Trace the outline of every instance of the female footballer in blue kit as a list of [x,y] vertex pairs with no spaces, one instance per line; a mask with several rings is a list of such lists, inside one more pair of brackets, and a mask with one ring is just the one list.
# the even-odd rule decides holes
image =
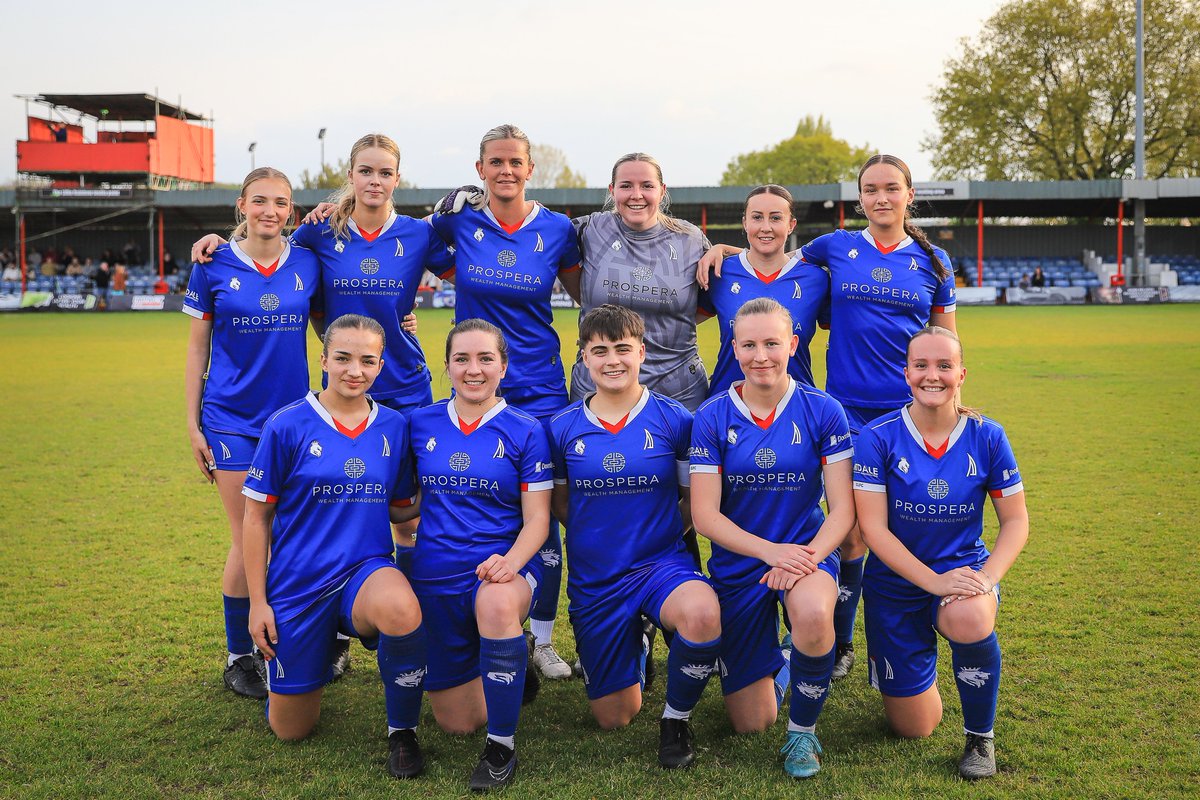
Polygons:
[[412,567],[412,581],[430,631],[429,668],[426,685],[435,719],[449,733],[468,734],[487,724],[486,746],[469,782],[472,790],[484,791],[511,783],[517,763],[515,740],[529,655],[521,624],[533,604],[541,574],[541,561],[535,557],[547,534],[553,470],[544,424],[498,397],[497,391],[511,362],[505,337],[497,327],[478,318],[459,321],[447,337],[446,364],[454,392],[453,398],[414,411],[409,420],[409,442],[416,461],[422,513]]
[[[482,139],[476,169],[487,190],[481,208],[465,207],[458,213],[437,212],[431,220],[434,227],[455,251],[455,264],[440,276],[454,281],[456,293],[456,319],[481,318],[499,327],[510,345],[511,359],[500,388],[506,402],[546,423],[568,403],[559,339],[554,327],[550,300],[555,280],[578,270],[580,258],[577,240],[569,219],[525,198],[525,187],[534,170],[528,136],[514,125],[501,125],[487,132]],[[539,554],[543,576],[540,595],[531,614],[530,628],[535,639],[534,661],[540,673],[557,680],[571,677],[571,668],[556,654],[551,641],[562,577],[562,548],[558,523],[552,520],[546,541]]]
[[[819,237],[800,248],[803,261],[829,269],[831,286],[830,337],[828,346],[826,391],[843,405],[855,437],[868,421],[903,406],[909,398],[901,367],[908,338],[928,324],[955,330],[955,284],[948,254],[930,244],[923,231],[910,223],[910,211],[915,196],[910,169],[898,157],[880,154],[868,159],[858,171],[859,208],[868,220],[868,228],[857,231],[839,230]],[[854,663],[852,637],[856,610],[861,592],[864,545],[856,527],[841,547],[842,564],[836,620],[837,654],[834,678],[845,677]],[[719,260],[716,247],[702,262],[698,278],[706,284],[708,268]]]
[[789,363],[788,372],[799,384],[814,386],[809,346],[819,324],[828,329],[829,306],[829,275],[823,270],[785,252],[787,240],[797,224],[792,210],[793,198],[786,188],[771,183],[754,188],[747,197],[741,222],[750,248],[725,259],[721,273],[712,277],[708,290],[701,295],[701,313],[716,317],[720,328],[720,346],[710,385],[709,396],[720,394],[743,377],[734,348],[733,324],[738,308],[756,297],[772,297],[788,310],[794,322],[799,344]]
[[[400,147],[390,138],[381,134],[367,134],[351,147],[347,179],[321,214],[314,212],[291,234],[291,241],[313,251],[320,261],[324,308],[329,319],[353,312],[379,321],[385,332],[387,350],[381,372],[372,389],[372,400],[406,414],[432,401],[430,372],[417,337],[405,328],[404,320],[414,306],[416,293],[424,270],[443,271],[451,259],[442,241],[427,222],[395,213],[392,196],[399,181]],[[404,569],[412,553],[412,523],[396,527],[397,559]],[[208,261],[208,253],[225,241],[212,233],[193,244],[193,258],[200,262]],[[334,659],[335,679],[349,666],[349,639],[340,638]],[[323,325],[319,322],[313,326],[319,335]]]
[[185,389],[191,452],[206,479],[217,484],[231,530],[231,542],[222,579],[225,626],[228,654],[223,683],[236,693],[261,699],[267,696],[265,681],[256,667],[248,624],[250,604],[242,553],[244,504],[240,491],[263,425],[272,412],[302,396],[309,388],[305,330],[320,289],[319,267],[311,251],[291,246],[282,233],[292,214],[291,183],[280,171],[265,166],[246,175],[237,203],[241,241],[217,248],[210,263],[194,265],[189,281],[183,311],[192,317],[188,342]]
[[[311,212],[291,236],[291,241],[315,252],[321,263],[324,304],[329,319],[353,312],[376,320],[384,328],[387,339],[386,365],[373,386],[372,399],[405,414],[432,401],[431,376],[418,340],[403,324],[413,305],[424,270],[443,271],[450,265],[450,254],[427,222],[395,213],[392,196],[399,181],[400,147],[390,138],[381,134],[368,134],[357,140],[351,149],[346,181],[329,202],[318,207],[323,213]],[[193,256],[199,261],[207,261],[207,253],[224,241],[211,233],[193,244]]]
[[554,512],[569,525],[566,545],[571,564],[568,579],[571,618],[592,713],[603,729],[626,726],[641,709],[645,653],[643,649],[641,614],[674,633],[668,663],[666,706],[660,726],[659,763],[666,768],[685,767],[695,759],[689,718],[714,668],[720,645],[720,611],[715,593],[695,566],[682,541],[688,492],[687,458],[692,416],[683,406],[639,384],[639,369],[645,357],[642,320],[633,310],[605,303],[586,314],[580,321],[579,345],[596,391],[559,413],[550,424],[555,466]]
[[[999,585],[1028,539],[1029,523],[1021,477],[1003,427],[961,404],[960,391],[966,375],[961,344],[953,331],[935,326],[918,331],[909,342],[905,368],[911,403],[866,425],[855,443],[854,491],[860,524],[871,553],[866,566],[864,599],[871,684],[881,692],[888,724],[903,737],[929,737],[942,718],[942,703],[936,684],[937,634],[947,639],[963,711],[966,746],[958,768],[965,779],[984,778],[996,772],[993,735],[1002,658],[994,629],[999,604]],[[1000,524],[991,553],[982,540],[985,498],[990,496]]]
[[414,732],[419,719],[426,652],[421,610],[408,582],[393,562],[389,520],[398,521],[413,514],[415,489],[403,415],[371,401],[366,394],[382,367],[386,334],[373,319],[345,314],[326,329],[321,361],[328,385],[277,411],[266,424],[242,492],[246,499],[244,560],[251,599],[250,631],[267,660],[268,720],[274,733],[283,740],[307,737],[319,719],[324,685],[332,679],[331,654],[338,629],[376,650],[384,690],[389,736],[388,771],[397,778],[416,777],[425,764]]
[[[779,649],[777,605],[784,605],[792,625],[790,664],[791,697],[784,769],[790,777],[810,777],[820,769],[816,722],[828,693],[834,661],[833,616],[837,598],[838,546],[854,522],[851,476],[852,451],[846,417],[839,404],[823,391],[798,384],[788,374],[788,364],[798,343],[788,311],[775,300],[764,296],[742,306],[734,321],[735,350],[746,379],[708,401],[698,411],[693,426],[691,453],[692,513],[697,532],[714,542],[708,567],[721,604],[723,686],[726,707],[736,731],[763,731],[775,722],[783,693],[774,683],[787,681],[787,665]],[[827,517],[819,506],[823,487],[829,508]]]

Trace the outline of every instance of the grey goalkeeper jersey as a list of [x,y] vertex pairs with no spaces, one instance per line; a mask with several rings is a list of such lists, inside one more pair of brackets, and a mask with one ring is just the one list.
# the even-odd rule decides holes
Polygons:
[[[610,303],[636,310],[645,320],[646,359],[641,369],[641,383],[650,389],[678,401],[693,413],[707,396],[708,378],[697,349],[696,316],[699,288],[695,280],[696,263],[710,245],[697,227],[683,220],[678,221],[685,231],[677,233],[659,225],[641,233],[627,227],[616,213],[601,211],[573,220],[582,250],[581,316],[599,305]],[[581,399],[595,389],[587,368],[578,359],[572,370],[571,400]]]

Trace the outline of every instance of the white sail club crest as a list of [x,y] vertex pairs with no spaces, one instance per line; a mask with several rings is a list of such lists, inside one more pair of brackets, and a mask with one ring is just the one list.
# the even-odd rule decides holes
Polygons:
[[473,237],[477,242],[481,242],[484,237],[484,233],[482,228],[477,228],[473,236]]
[[282,663],[277,656],[273,661],[275,668],[276,674],[275,679],[283,679],[285,676],[284,669]]
[[219,441],[222,453],[223,459],[227,461],[231,459],[231,453],[230,451],[223,441]]
[[654,440],[648,429],[644,429],[645,438],[644,441],[643,450],[654,450]]
[[301,279],[299,274],[295,274],[295,291],[304,291],[305,287]]
[[397,239],[396,242],[396,246],[394,256],[397,257],[403,257],[405,254],[403,245],[401,240]]
[[493,454],[493,459],[501,459],[505,457],[505,451],[504,447],[503,440],[498,437],[497,440],[497,446]]
[[678,260],[676,251],[673,244],[668,243],[669,251],[671,260]]
[[318,441],[314,440],[311,444],[309,450],[310,454],[315,457],[319,457],[322,452],[322,447]]
[[585,446],[582,439],[577,439],[575,443],[573,448],[576,454],[581,455],[585,452]]
[[802,299],[802,288],[800,284],[796,283],[793,290],[792,299]]
[[909,462],[902,456],[898,463],[897,467],[901,472],[906,474],[909,470]]
[[972,456],[968,453],[968,466],[966,474],[967,477],[976,477],[978,473],[977,470],[977,466]]
[[914,257],[910,257],[910,261],[909,270],[912,271],[919,271],[919,266]]
[[425,445],[425,449],[429,452],[433,452],[436,447],[436,441],[435,437],[430,437]]
[[799,429],[796,423],[794,422],[792,423],[793,433],[791,443],[793,445],[798,445],[802,444],[802,437]]
[[384,457],[390,457],[390,444],[386,436],[387,435],[382,435],[383,444],[382,455]]
[[536,243],[534,248],[534,252],[544,252],[544,246],[542,238],[539,232],[536,238]]
[[344,251],[345,247],[344,242],[339,238],[335,243],[334,248],[336,252],[340,254]]

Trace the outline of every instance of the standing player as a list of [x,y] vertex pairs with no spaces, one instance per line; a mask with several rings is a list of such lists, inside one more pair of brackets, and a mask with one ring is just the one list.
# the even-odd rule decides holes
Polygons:
[[521,625],[534,600],[540,577],[540,560],[534,558],[547,535],[552,477],[549,446],[543,425],[496,394],[510,362],[504,335],[493,324],[468,318],[453,328],[447,339],[446,366],[454,391],[454,398],[414,411],[409,420],[409,436],[420,480],[422,514],[412,568],[413,584],[432,635],[426,684],[435,718],[448,733],[468,734],[487,723],[486,747],[470,779],[470,789],[482,791],[510,784],[516,769],[515,739],[529,654]]
[[645,358],[644,326],[639,315],[628,309],[604,303],[583,316],[580,323],[580,351],[597,391],[557,415],[550,423],[555,469],[554,510],[568,525],[566,544],[571,567],[568,577],[570,613],[592,713],[603,729],[626,726],[641,708],[643,652],[641,614],[675,634],[670,647],[665,707],[660,726],[659,762],[665,768],[687,767],[695,758],[688,719],[714,669],[720,646],[720,611],[714,590],[696,569],[680,538],[686,524],[679,501],[688,499],[687,457],[692,416],[680,405],[639,384],[639,370]]
[[[996,773],[993,734],[1002,658],[994,629],[999,599],[999,585],[1028,539],[1028,515],[1019,470],[1002,426],[961,405],[960,390],[965,379],[961,343],[953,332],[938,326],[919,331],[909,342],[905,371],[912,398],[907,406],[867,424],[856,444],[854,488],[861,528],[871,551],[865,574],[865,612],[871,684],[882,693],[887,722],[899,736],[928,737],[942,718],[942,703],[936,684],[937,633],[947,638],[963,712],[966,747],[958,768],[965,779],[983,778]],[[1000,524],[993,551],[989,553],[982,539],[984,504],[990,495]]]
[[[786,372],[798,341],[789,314],[776,300],[763,297],[743,305],[734,321],[735,350],[746,379],[707,401],[696,414],[691,444],[692,512],[697,531],[714,542],[708,568],[722,605],[722,683],[730,719],[738,732],[766,730],[776,719],[782,692],[776,693],[773,678],[785,666],[780,651],[777,605],[782,601],[793,627],[790,657],[791,697],[784,769],[790,777],[810,777],[820,769],[816,722],[828,693],[834,662],[833,616],[837,598],[838,546],[854,523],[851,477],[852,449],[845,415],[838,403],[818,389],[798,385]],[[823,487],[830,515],[826,516],[819,505]]]
[[[569,219],[525,198],[525,186],[534,169],[528,136],[514,125],[500,125],[484,134],[475,168],[486,187],[486,201],[481,209],[465,208],[459,213],[437,212],[432,219],[434,228],[455,251],[455,264],[439,276],[455,282],[457,321],[477,317],[498,326],[510,344],[512,357],[500,388],[506,402],[546,423],[568,403],[558,335],[554,328],[550,299],[555,281],[579,269],[579,249]],[[562,553],[559,526],[552,520],[546,543],[539,554],[544,578],[538,602],[532,612],[530,625],[535,641],[534,663],[542,674],[557,680],[571,677],[571,668],[559,657],[551,641],[562,577]]]
[[292,212],[291,185],[285,174],[265,166],[246,175],[236,206],[241,221],[234,233],[244,239],[217,248],[208,264],[197,263],[191,271],[183,309],[192,318],[188,343],[185,385],[189,437],[193,456],[206,479],[216,482],[232,534],[222,579],[225,626],[228,654],[223,683],[236,693],[261,699],[267,696],[266,683],[256,667],[248,624],[250,603],[242,552],[245,503],[240,492],[263,426],[272,412],[304,395],[309,386],[305,330],[320,287],[319,265],[311,252],[289,244],[282,234]]
[[[641,374],[647,388],[677,401],[693,413],[707,395],[707,376],[697,348],[696,323],[699,290],[695,278],[695,266],[710,244],[693,224],[668,215],[669,197],[658,161],[646,153],[630,153],[619,158],[613,168],[605,209],[574,220],[583,261],[581,272],[568,276],[563,284],[581,304],[581,317],[605,302],[635,310],[645,321],[646,360]],[[572,370],[571,399],[577,401],[596,389],[581,356]]]
[[[931,245],[922,230],[911,223],[910,212],[915,196],[910,169],[898,157],[880,154],[867,159],[858,173],[859,209],[868,218],[868,229],[855,231],[840,230],[818,237],[800,249],[803,261],[829,269],[831,281],[830,337],[828,346],[826,391],[843,405],[854,437],[870,420],[903,406],[910,397],[901,368],[908,339],[927,324],[955,330],[955,293],[953,272],[946,252]],[[841,547],[842,565],[835,625],[838,649],[834,679],[846,676],[854,663],[853,632],[855,615],[861,593],[864,544],[856,526]],[[720,252],[705,255],[698,277],[702,284],[707,283],[707,268],[719,261]]]
[[376,650],[385,694],[389,735],[388,771],[397,778],[415,777],[425,766],[415,733],[419,717],[427,651],[420,607],[406,580],[392,559],[389,517],[397,521],[411,514],[415,494],[403,415],[372,402],[366,393],[383,365],[384,331],[373,319],[348,314],[335,320],[326,331],[321,361],[328,387],[282,408],[268,420],[246,481],[245,560],[251,597],[250,630],[268,661],[268,722],[277,736],[288,740],[305,738],[318,721],[324,685],[332,679],[331,654],[339,628]]
[[747,197],[741,222],[749,243],[748,250],[726,257],[720,274],[713,277],[708,290],[701,295],[701,312],[716,317],[720,327],[720,346],[710,385],[709,396],[723,393],[742,376],[733,344],[733,322],[739,307],[758,297],[771,297],[787,308],[793,320],[799,344],[788,366],[788,374],[801,385],[814,386],[809,346],[819,324],[828,329],[829,277],[825,271],[785,252],[786,243],[796,224],[792,210],[793,198],[786,188],[772,183],[754,188]]

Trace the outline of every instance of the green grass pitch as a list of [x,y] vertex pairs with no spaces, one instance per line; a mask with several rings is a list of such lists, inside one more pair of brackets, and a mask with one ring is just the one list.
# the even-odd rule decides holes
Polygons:
[[[592,722],[579,681],[548,685],[521,719],[516,797],[686,797],[1179,798],[1200,796],[1200,713],[1197,515],[1200,511],[1200,305],[1151,308],[961,308],[958,317],[967,352],[966,400],[1005,424],[1022,468],[1032,520],[1029,545],[1006,580],[998,628],[1005,660],[997,729],[999,776],[974,786],[955,777],[962,740],[958,703],[942,647],[945,720],[931,740],[902,742],[886,733],[878,697],[866,685],[863,665],[834,689],[818,729],[826,751],[823,772],[801,786],[783,777],[778,760],[785,722],[763,736],[732,735],[713,682],[694,717],[700,756],[694,769],[668,774],[656,764],[657,720],[664,697],[661,679],[650,689],[641,716],[626,730],[602,734]],[[421,732],[430,767],[421,780],[403,785],[387,777],[382,694],[373,658],[356,643],[351,674],[327,690],[318,733],[302,744],[280,744],[268,733],[260,704],[233,696],[222,688],[223,635],[218,580],[229,537],[215,488],[203,482],[188,453],[182,395],[187,318],[180,314],[46,314],[0,314],[0,797],[462,797],[483,737],[453,738],[438,731],[426,707]],[[439,358],[450,313],[423,312],[420,335],[435,363],[435,393],[447,393]],[[564,601],[555,636],[562,652],[574,652]],[[715,324],[701,327],[702,351],[710,367],[715,353]],[[568,352],[575,314],[560,311],[557,320]]]

